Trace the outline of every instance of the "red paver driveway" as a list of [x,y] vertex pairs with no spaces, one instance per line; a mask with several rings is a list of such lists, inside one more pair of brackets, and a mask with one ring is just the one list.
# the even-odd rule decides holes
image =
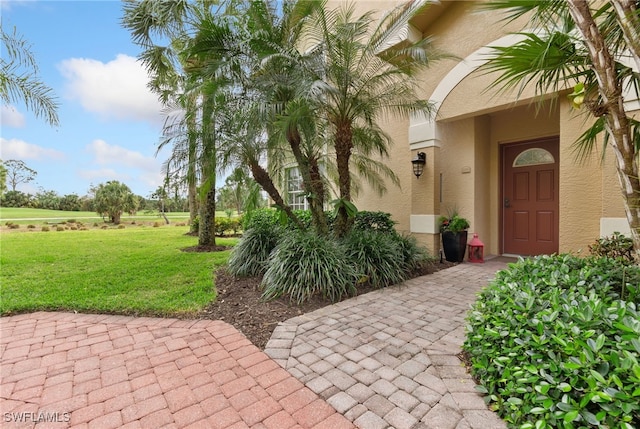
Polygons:
[[326,428],[337,429],[354,427],[351,423],[256,347],[232,326],[221,321],[169,319],[40,312],[0,318],[0,425],[4,428],[42,427],[51,428],[242,428]]

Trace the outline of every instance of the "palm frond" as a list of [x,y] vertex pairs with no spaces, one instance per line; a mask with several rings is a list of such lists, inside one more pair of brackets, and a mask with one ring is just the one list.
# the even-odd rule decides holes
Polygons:
[[354,188],[353,193],[357,196],[362,186],[358,182],[363,179],[379,196],[384,195],[388,190],[386,183],[389,179],[393,185],[399,187],[400,185],[399,179],[394,170],[388,166],[383,161],[375,159],[355,153],[352,156],[352,164],[354,168],[351,179],[354,184],[358,184]]
[[0,100],[5,104],[22,103],[39,118],[43,118],[51,125],[56,127],[59,123],[59,118],[57,112],[59,105],[57,98],[52,89],[40,80],[37,62],[31,48],[31,44],[20,35],[15,28],[11,34],[5,32],[0,20],[0,41],[3,54],[0,58]]
[[477,7],[481,10],[496,11],[503,11],[505,14],[504,20],[511,22],[521,18],[528,18],[531,26],[538,27],[547,28],[554,25],[557,21],[558,17],[568,17],[568,8],[565,0],[547,0],[543,1],[537,0],[491,0],[487,2],[479,3]]
[[38,76],[32,73],[15,74],[13,70],[2,70],[0,82],[0,99],[5,104],[18,103],[22,103],[39,118],[43,118],[51,125],[56,127],[59,123],[59,118],[57,112],[59,105],[52,89],[39,80]]
[[584,164],[596,150],[599,140],[602,139],[601,161],[604,160],[606,149],[609,139],[609,135],[606,131],[606,122],[605,118],[601,116],[595,120],[591,126],[572,144],[571,148],[574,156],[577,161]]
[[38,65],[35,57],[32,51],[32,46],[22,35],[18,33],[17,28],[14,27],[12,32],[8,33],[4,31],[3,24],[0,19],[0,40],[2,44],[2,48],[3,54],[0,58],[0,63],[3,67],[9,67],[13,66],[31,69],[34,73],[38,73]]
[[576,46],[577,42],[562,31],[549,34],[539,35],[532,33],[518,33],[524,38],[519,42],[511,46],[501,47],[493,47],[493,52],[485,65],[481,66],[481,70],[487,73],[497,72],[499,74],[495,81],[490,85],[490,89],[501,88],[506,91],[516,89],[519,96],[527,85],[533,85],[539,95],[557,91],[575,83],[575,79],[582,77],[587,73],[588,63],[585,53]]

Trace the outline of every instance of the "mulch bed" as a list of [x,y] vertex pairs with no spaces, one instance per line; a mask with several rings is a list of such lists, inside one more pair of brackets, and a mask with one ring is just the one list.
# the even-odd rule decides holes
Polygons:
[[[261,298],[262,291],[259,286],[261,281],[260,277],[241,278],[235,277],[222,268],[216,271],[215,283],[218,294],[216,301],[208,305],[198,316],[202,318],[222,320],[234,326],[240,331],[255,345],[263,350],[278,323],[297,316],[323,307],[333,303],[318,296],[300,305],[291,302],[287,296],[265,302]],[[416,277],[429,274],[450,267],[453,263],[444,261],[427,264],[420,269],[413,273],[411,277]],[[360,295],[374,290],[371,286],[359,286],[356,294]]]

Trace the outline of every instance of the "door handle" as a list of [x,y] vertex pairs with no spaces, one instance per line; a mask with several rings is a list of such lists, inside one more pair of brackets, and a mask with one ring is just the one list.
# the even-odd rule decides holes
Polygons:
[[510,200],[507,198],[505,198],[504,201],[504,206],[505,208],[509,208],[510,206]]

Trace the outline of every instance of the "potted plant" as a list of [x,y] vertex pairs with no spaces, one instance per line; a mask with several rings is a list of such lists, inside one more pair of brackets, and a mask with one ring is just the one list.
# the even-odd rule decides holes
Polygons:
[[466,253],[468,229],[470,225],[468,220],[458,215],[459,214],[455,212],[447,216],[440,216],[439,222],[443,248],[446,260],[452,262],[462,262]]

